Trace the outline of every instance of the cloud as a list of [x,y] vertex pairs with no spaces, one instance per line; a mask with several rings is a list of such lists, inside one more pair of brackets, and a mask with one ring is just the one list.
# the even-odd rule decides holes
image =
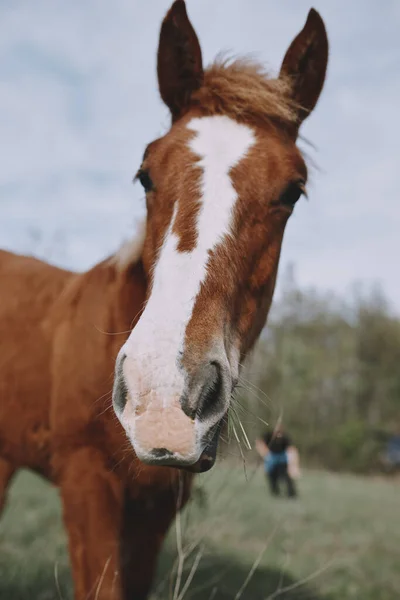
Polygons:
[[[146,144],[166,129],[168,118],[156,88],[155,61],[159,24],[170,3],[164,0],[145,2],[95,0],[63,2],[59,0],[16,0],[12,3],[0,3],[2,34],[0,41],[0,139],[1,146],[0,191],[0,245],[19,251],[32,250],[66,267],[84,269],[114,250],[132,232],[134,220],[144,212],[141,189],[130,184]],[[318,168],[311,167],[310,201],[299,204],[285,234],[282,263],[296,262],[299,282],[344,291],[353,280],[381,281],[393,303],[400,308],[400,284],[392,257],[400,255],[397,167],[400,161],[398,143],[400,128],[397,117],[400,91],[398,28],[400,24],[400,11],[398,2],[375,3],[319,0],[313,3],[327,22],[331,51],[327,85],[316,111],[304,125],[303,135],[317,147],[316,151],[301,143]],[[201,41],[206,63],[222,50],[231,50],[234,54],[254,53],[276,71],[290,41],[303,25],[310,6],[308,0],[292,3],[258,0],[201,0],[188,0],[188,9]]]

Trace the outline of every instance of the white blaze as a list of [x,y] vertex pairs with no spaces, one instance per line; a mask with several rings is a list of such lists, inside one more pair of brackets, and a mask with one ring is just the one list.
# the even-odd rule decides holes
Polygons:
[[[238,123],[225,116],[211,116],[191,119],[187,127],[197,135],[189,142],[189,148],[200,158],[196,165],[203,169],[200,181],[200,206],[196,226],[196,245],[191,252],[178,252],[179,238],[172,231],[180,202],[186,199],[177,198],[172,219],[159,254],[154,270],[152,291],[143,314],[122,350],[127,356],[125,372],[126,383],[135,403],[140,402],[140,398],[150,393],[150,399],[159,390],[162,394],[163,402],[167,404],[181,395],[184,384],[183,375],[178,366],[178,357],[183,350],[186,327],[190,319],[202,283],[206,277],[210,250],[214,250],[231,232],[233,214],[237,196],[229,172],[246,154],[255,141],[255,135],[249,127]],[[130,367],[130,358],[134,359],[135,367]],[[137,378],[140,371],[140,384]]]

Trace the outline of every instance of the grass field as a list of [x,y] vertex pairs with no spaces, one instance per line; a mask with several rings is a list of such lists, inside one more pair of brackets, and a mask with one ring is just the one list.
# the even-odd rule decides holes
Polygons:
[[[301,479],[299,500],[269,498],[261,470],[248,471],[247,482],[242,468],[219,464],[209,473],[198,478],[193,502],[181,519],[183,552],[193,547],[192,553],[184,562],[180,587],[181,597],[201,600],[232,599],[251,600],[280,599],[322,600],[333,599],[394,600],[400,598],[400,484],[396,481],[307,471]],[[56,491],[30,473],[21,473],[12,487],[7,508],[0,523],[0,600],[68,600],[72,598],[72,586],[68,566],[64,533],[61,525],[59,500]],[[176,532],[173,527],[164,549],[152,600],[177,600],[180,594],[173,592],[177,576]],[[193,567],[195,575],[186,593],[182,594],[186,579]]]

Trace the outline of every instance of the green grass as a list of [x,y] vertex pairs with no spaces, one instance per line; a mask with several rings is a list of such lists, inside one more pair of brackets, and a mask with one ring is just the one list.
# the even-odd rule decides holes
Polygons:
[[[400,490],[399,481],[306,471],[300,483],[300,497],[298,501],[270,498],[261,470],[249,471],[247,481],[241,468],[219,463],[211,472],[198,478],[193,501],[181,519],[183,548],[197,544],[184,564],[181,589],[197,554],[200,561],[186,597],[201,600],[233,600],[258,560],[258,566],[241,596],[241,600],[263,600],[268,598],[314,600],[396,600],[400,595]],[[0,523],[0,600],[69,600],[73,596],[57,492],[35,476],[22,472],[12,486],[7,507]],[[176,533],[173,527],[164,549],[152,600],[173,598],[172,590],[176,580]]]

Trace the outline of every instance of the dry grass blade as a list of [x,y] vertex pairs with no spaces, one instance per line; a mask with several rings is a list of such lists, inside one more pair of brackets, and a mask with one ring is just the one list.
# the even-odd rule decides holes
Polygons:
[[182,577],[185,559],[185,555],[183,551],[182,536],[182,528],[181,515],[180,508],[182,504],[183,490],[183,479],[181,475],[179,478],[179,488],[177,502],[177,511],[175,521],[176,539],[178,555],[178,564],[177,575],[174,588],[173,596],[173,600],[178,600]]
[[[246,433],[242,423],[240,419],[234,406],[231,406],[231,410],[241,429],[243,434],[245,444],[250,451],[252,449]],[[236,432],[236,436],[238,440],[237,434]]]
[[99,600],[98,599],[102,584],[104,580],[105,574],[110,563],[111,559],[111,555],[110,555],[106,562],[101,575],[100,578],[99,583],[97,587],[95,596],[95,600]]
[[54,566],[54,575],[56,586],[57,592],[59,599],[59,600],[63,600],[59,583],[58,572],[58,562],[56,562]]
[[308,576],[302,579],[302,580],[278,589],[267,597],[265,600],[273,600],[279,597],[280,595],[298,588],[313,580],[324,572],[329,568],[330,568],[335,561],[335,558],[316,571]]
[[234,598],[234,600],[240,600],[243,593],[254,574],[260,563],[271,541],[275,535],[280,525],[278,522],[269,536],[264,546],[254,562],[244,582]]
[[241,403],[239,399],[235,398],[236,399],[232,399],[232,404],[234,404],[235,408],[239,409],[241,410],[243,414],[247,414],[251,416],[253,420],[254,419],[260,421],[264,426],[269,427],[269,423],[262,419],[259,415],[255,413],[246,406],[245,406]]
[[244,473],[246,481],[248,480],[247,476],[246,463],[246,459],[244,455],[240,440],[235,427],[234,423],[232,422],[231,426],[234,433],[234,435],[237,441],[242,460]]
[[215,597],[218,590],[218,588],[216,587],[214,587],[211,592],[209,599],[209,600],[213,600]]
[[280,571],[279,581],[278,585],[278,589],[279,591],[282,587],[283,579],[285,571],[289,565],[290,563],[290,556],[287,552],[285,559],[285,560]]
[[184,586],[178,598],[178,600],[183,600],[185,595],[189,588],[194,576],[196,572],[204,551],[204,550],[203,546],[198,552],[196,556],[189,574],[187,578]]
[[266,406],[273,404],[273,402],[271,398],[266,392],[249,380],[244,377],[243,375],[239,375],[239,380],[248,390],[255,394],[260,394],[267,400],[268,404],[259,397],[257,396],[260,401]]

